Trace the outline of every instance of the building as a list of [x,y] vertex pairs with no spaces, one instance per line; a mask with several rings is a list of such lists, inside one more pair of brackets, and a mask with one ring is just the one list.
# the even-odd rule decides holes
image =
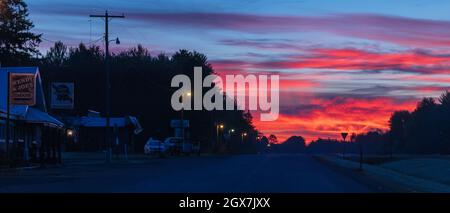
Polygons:
[[[107,150],[108,146],[105,140],[105,136],[106,118],[99,115],[101,114],[90,110],[87,116],[77,117],[64,117],[63,120],[70,132],[71,137],[67,144],[67,150],[71,151],[94,152]],[[132,116],[126,116],[122,117],[114,117],[110,118],[110,125],[112,129],[112,140],[111,145],[113,152],[117,155],[127,154],[130,150],[134,150],[134,135],[140,134],[142,132],[142,128],[137,118]]]
[[[60,121],[47,113],[47,109],[43,87],[38,67],[4,67],[0,69],[0,162],[5,163],[23,164],[36,163],[60,163],[62,158],[62,143],[65,137],[65,133],[64,124]],[[7,84],[8,72],[13,73],[32,74],[35,78],[35,103],[33,106],[15,105],[10,105],[10,139],[8,145],[6,142],[6,130],[7,96]],[[8,150],[9,156],[6,155]]]

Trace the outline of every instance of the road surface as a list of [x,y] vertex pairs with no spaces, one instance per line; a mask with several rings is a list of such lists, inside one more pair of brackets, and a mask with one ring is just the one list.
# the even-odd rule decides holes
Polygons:
[[370,192],[369,188],[353,179],[331,169],[307,155],[283,154],[263,155],[215,156],[193,157],[184,157],[161,159],[149,159],[140,163],[107,165],[103,164],[67,165],[61,168],[51,168],[0,174],[0,192]]

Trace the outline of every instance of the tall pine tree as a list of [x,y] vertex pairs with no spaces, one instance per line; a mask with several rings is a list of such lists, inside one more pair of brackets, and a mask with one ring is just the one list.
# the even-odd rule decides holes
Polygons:
[[41,41],[40,36],[42,35],[31,32],[31,30],[34,26],[32,22],[28,18],[28,12],[27,5],[21,0],[0,0],[0,60],[1,66],[22,66],[30,63],[32,55],[39,53],[37,47]]

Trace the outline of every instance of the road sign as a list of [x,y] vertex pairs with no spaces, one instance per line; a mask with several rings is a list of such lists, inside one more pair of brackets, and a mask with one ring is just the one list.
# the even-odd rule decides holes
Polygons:
[[172,128],[180,128],[184,127],[185,128],[189,127],[189,120],[183,120],[183,125],[181,125],[181,120],[171,120],[171,123],[170,124]]
[[341,135],[344,141],[345,141],[346,138],[348,134],[347,132],[342,132]]
[[35,74],[23,73],[10,73],[10,85],[9,83],[10,103],[12,105],[22,105],[31,106],[35,105],[36,101],[36,78]]
[[69,83],[55,82],[51,84],[51,107],[54,109],[73,109],[74,105],[74,83]]

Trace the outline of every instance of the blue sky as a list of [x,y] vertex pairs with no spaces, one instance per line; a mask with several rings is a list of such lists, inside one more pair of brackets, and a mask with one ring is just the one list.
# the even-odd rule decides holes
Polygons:
[[[113,13],[161,13],[226,13],[249,14],[268,16],[320,16],[334,14],[377,14],[436,20],[450,20],[448,12],[450,8],[449,2],[442,1],[408,0],[391,1],[387,0],[367,1],[349,0],[337,1],[333,0],[325,1],[300,0],[262,1],[255,0],[241,1],[202,0],[184,1],[180,0],[172,1],[151,1],[137,0],[133,1],[103,0],[56,1],[52,0],[28,0],[30,14],[36,25],[36,31],[44,33],[44,38],[50,40],[67,39],[69,44],[76,45],[80,40],[86,43],[101,37],[103,28],[101,20],[88,18],[88,14],[103,13],[107,9]],[[297,33],[273,33],[277,36],[269,35],[241,34],[243,32],[231,32],[218,29],[209,30],[187,29],[180,26],[163,26],[148,22],[137,21],[131,18],[123,20],[114,20],[111,26],[111,36],[119,36],[126,46],[131,46],[140,43],[150,47],[155,51],[174,51],[181,48],[209,50],[213,55],[217,46],[213,41],[226,38],[246,38],[250,39],[261,38],[287,38],[299,40],[305,40],[309,43],[338,43],[345,39],[327,35],[304,35]],[[184,35],[183,39],[178,38],[179,33]],[[210,40],[210,44],[205,44],[204,40]],[[51,44],[43,44],[44,48]],[[158,42],[153,42],[157,38]]]

